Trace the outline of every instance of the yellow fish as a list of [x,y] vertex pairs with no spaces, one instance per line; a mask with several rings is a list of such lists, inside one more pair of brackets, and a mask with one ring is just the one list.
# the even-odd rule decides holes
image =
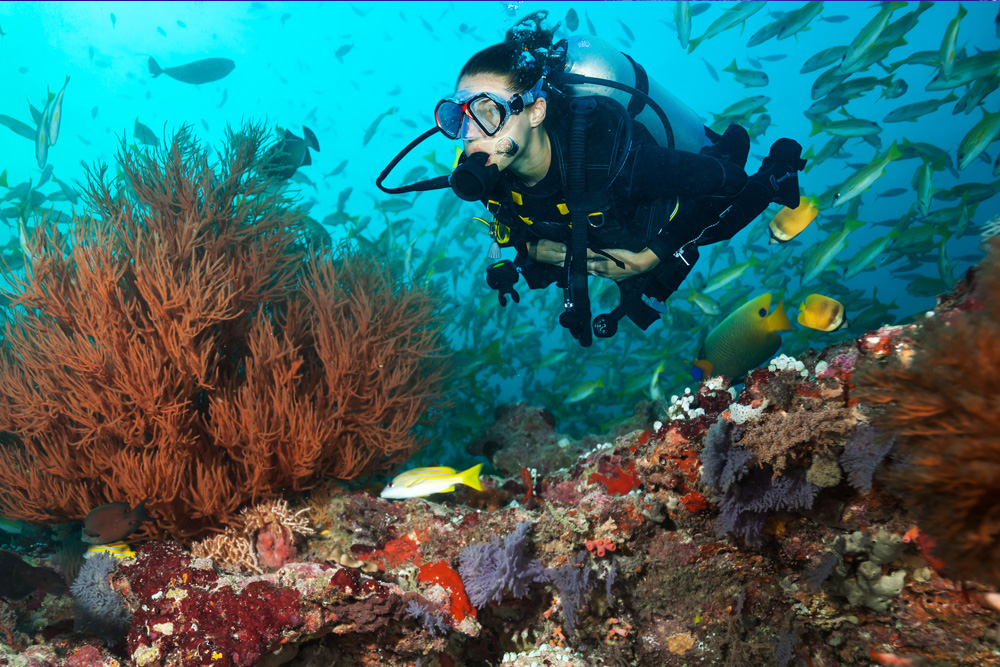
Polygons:
[[845,314],[844,306],[835,299],[818,294],[810,294],[802,304],[797,319],[800,325],[816,330],[830,332],[845,328],[848,324]]
[[730,314],[708,334],[691,371],[695,379],[700,380],[709,377],[723,375],[735,380],[742,378],[750,370],[769,360],[780,348],[782,340],[777,331],[792,329],[781,302],[770,315],[771,293],[766,293],[753,299]]
[[819,210],[819,201],[815,196],[808,197],[802,196],[800,200],[798,207],[793,209],[784,207],[774,216],[769,224],[769,243],[773,244],[787,242],[794,238],[806,228],[817,217]]
[[446,467],[426,467],[418,468],[404,472],[396,476],[381,492],[380,497],[388,499],[402,499],[426,496],[431,494],[455,491],[455,484],[464,484],[478,490],[483,490],[478,477],[483,464],[479,464],[462,472],[458,472],[454,469]]
[[84,554],[84,558],[88,559],[102,553],[119,559],[131,558],[135,556],[135,552],[125,541],[119,541],[108,544],[89,546]]

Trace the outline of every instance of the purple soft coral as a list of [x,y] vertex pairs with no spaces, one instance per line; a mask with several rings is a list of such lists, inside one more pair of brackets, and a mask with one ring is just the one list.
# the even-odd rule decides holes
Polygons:
[[500,602],[506,589],[516,598],[526,597],[530,583],[543,581],[543,568],[540,562],[527,556],[527,538],[531,526],[530,522],[520,522],[514,530],[503,538],[496,537],[489,543],[468,545],[459,555],[459,572],[470,600],[476,608],[481,608],[489,602]]

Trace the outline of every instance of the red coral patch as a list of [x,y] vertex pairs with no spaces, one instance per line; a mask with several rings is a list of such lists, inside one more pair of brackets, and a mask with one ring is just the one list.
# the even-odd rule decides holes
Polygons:
[[616,495],[623,495],[640,486],[641,482],[637,475],[634,461],[630,461],[628,470],[627,471],[618,466],[612,471],[610,476],[599,473],[594,473],[589,476],[588,483],[593,484],[598,481],[605,485],[609,494]]
[[420,582],[430,582],[439,584],[449,591],[451,595],[451,616],[459,623],[469,615],[476,616],[476,611],[469,600],[460,576],[446,561],[438,561],[426,564],[420,567],[418,578]]

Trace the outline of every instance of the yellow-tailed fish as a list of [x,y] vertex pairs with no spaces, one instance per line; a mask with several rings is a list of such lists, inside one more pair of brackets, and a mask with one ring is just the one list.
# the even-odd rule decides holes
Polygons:
[[597,389],[604,388],[603,380],[599,379],[595,381],[587,381],[580,384],[575,387],[569,392],[564,401],[564,404],[572,404],[584,400],[592,395]]
[[989,77],[995,74],[1000,67],[1000,49],[980,52],[956,62],[954,66],[950,77],[944,77],[941,72],[935,75],[925,87],[926,91],[931,91],[952,89],[972,83],[985,76]]
[[784,207],[773,217],[769,224],[769,244],[786,243],[794,238],[813,222],[819,211],[819,200],[814,196],[808,197],[802,196],[797,208],[793,209]]
[[885,2],[878,13],[858,34],[849,45],[845,54],[844,59],[839,66],[839,70],[843,73],[851,73],[856,70],[852,68],[861,60],[866,53],[877,41],[882,32],[888,24],[892,14],[895,10],[906,6],[907,2]]
[[928,100],[902,106],[891,111],[883,118],[883,122],[888,123],[894,122],[917,121],[921,120],[925,116],[934,112],[943,105],[956,101],[959,98],[952,91],[945,98],[938,100]]
[[800,307],[797,320],[802,326],[821,331],[830,332],[845,328],[848,324],[846,319],[844,306],[837,300],[820,294],[809,294]]
[[822,124],[812,119],[812,129],[809,136],[813,136],[822,132],[829,134],[851,138],[852,137],[863,137],[881,133],[881,128],[877,123],[863,119],[854,118],[850,118],[839,121],[824,121]]
[[748,270],[760,264],[760,260],[752,258],[742,263],[732,265],[727,268],[715,273],[709,277],[702,292],[708,294],[718,290],[738,279]]
[[725,375],[735,380],[743,377],[750,370],[769,360],[780,348],[782,340],[779,331],[792,329],[781,302],[770,315],[771,294],[767,293],[753,299],[733,312],[709,333],[692,368],[692,375],[699,380],[712,376]]
[[804,285],[818,276],[832,263],[835,258],[848,244],[848,237],[851,232],[863,226],[862,222],[848,216],[841,230],[830,235],[814,248],[803,264],[803,271],[802,284]]
[[380,497],[388,499],[402,499],[427,496],[433,494],[454,491],[456,484],[463,484],[478,490],[482,490],[479,475],[483,464],[478,464],[460,473],[450,467],[426,467],[418,468],[404,472],[396,476],[381,492]]
[[836,46],[823,50],[806,60],[800,69],[800,73],[804,74],[824,68],[842,59],[846,52],[847,46]]
[[689,46],[691,26],[691,11],[690,2],[683,0],[675,3],[675,21],[677,29],[678,37],[681,47],[686,50]]
[[767,86],[769,81],[767,74],[762,71],[747,69],[741,69],[737,66],[737,62],[734,58],[731,64],[723,68],[723,71],[733,74],[736,82],[748,87],[760,87]]
[[893,142],[883,155],[874,159],[870,164],[860,169],[847,179],[840,188],[835,201],[835,206],[840,206],[867,191],[870,186],[884,174],[886,166],[891,162],[902,157],[902,153],[897,146],[896,142]]
[[849,73],[842,73],[836,66],[819,75],[813,83],[810,90],[811,99],[818,100],[827,96],[834,92],[838,87],[842,85],[850,75]]
[[934,193],[934,188],[931,181],[932,177],[932,170],[929,162],[925,160],[915,173],[912,183],[917,195],[917,209],[921,216],[926,216],[930,212],[931,198]]
[[48,149],[50,144],[48,134],[50,122],[50,113],[52,105],[52,98],[51,96],[38,122],[35,137],[35,151],[36,159],[39,169],[43,169],[47,162]]
[[775,23],[781,24],[777,37],[778,40],[786,39],[795,35],[806,28],[811,21],[823,11],[823,2],[807,2],[803,6],[796,10],[789,12]]
[[659,379],[665,368],[665,360],[661,360],[657,366],[649,383],[649,393],[651,398],[655,401],[660,399],[663,397],[663,393],[659,385]]
[[112,543],[100,545],[90,545],[84,554],[84,558],[88,559],[100,554],[106,554],[113,557],[122,559],[135,557],[135,551],[125,541],[118,541]]
[[697,38],[690,40],[688,52],[692,52],[704,41],[738,24],[742,24],[748,18],[763,8],[767,2],[755,1],[742,1],[731,7],[725,8],[723,14],[710,25],[704,34]]
[[960,2],[959,4],[956,17],[952,19],[947,28],[940,49],[940,69],[945,79],[951,77],[955,59],[955,51],[960,23],[961,20],[968,12]]
[[708,296],[703,293],[693,289],[687,300],[696,304],[706,315],[719,315],[721,312],[719,305],[713,298]]
[[859,250],[855,254],[846,264],[843,277],[844,280],[848,280],[862,272],[874,267],[875,263],[888,246],[892,242],[899,237],[899,233],[898,229],[893,229],[889,234],[875,239],[864,246]]
[[748,130],[751,140],[758,138],[764,134],[772,122],[772,119],[770,115],[765,113],[758,116],[753,122]]
[[990,113],[983,109],[983,118],[963,137],[958,150],[958,170],[963,170],[977,158],[986,148],[990,144],[1000,136],[1000,112]]
[[47,130],[48,140],[50,146],[55,144],[58,137],[61,120],[63,99],[66,88],[71,77],[67,76],[63,86],[57,94],[52,102],[51,109],[49,113]]

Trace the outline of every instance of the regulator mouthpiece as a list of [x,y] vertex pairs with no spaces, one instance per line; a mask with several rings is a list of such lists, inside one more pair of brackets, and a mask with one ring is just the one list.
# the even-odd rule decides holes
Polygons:
[[498,180],[500,175],[499,169],[495,164],[487,166],[486,162],[489,158],[489,154],[482,152],[471,153],[454,171],[449,178],[449,184],[458,197],[467,201],[481,201],[492,191]]

